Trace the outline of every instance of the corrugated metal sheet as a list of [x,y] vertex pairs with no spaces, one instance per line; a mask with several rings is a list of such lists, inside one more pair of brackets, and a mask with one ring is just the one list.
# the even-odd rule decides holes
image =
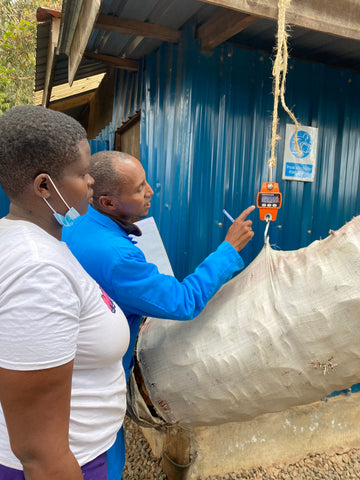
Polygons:
[[[46,66],[48,51],[48,47],[50,31],[50,23],[48,22],[37,23],[37,37],[36,62],[35,83],[34,87],[35,93],[44,89],[46,71]],[[76,80],[79,80],[102,73],[106,73],[107,67],[103,62],[97,62],[91,59],[83,58],[76,75]],[[65,54],[61,54],[56,57],[54,76],[52,83],[53,86],[68,84],[68,58]]]
[[115,128],[116,129],[124,123],[141,109],[142,89],[143,74],[142,76],[143,63],[140,60],[138,72],[132,72],[124,70],[118,70],[117,73],[113,113],[113,118],[112,122]]
[[[117,17],[148,22],[180,30],[190,24],[197,27],[203,24],[222,9],[214,5],[208,5],[196,0],[103,0],[100,13]],[[359,71],[360,67],[359,58],[360,42],[353,40],[321,33],[297,27],[291,27],[289,45],[294,57],[316,61],[342,68],[346,68]],[[160,40],[97,30],[95,28],[87,45],[87,50],[125,58],[139,59],[150,54],[161,45]],[[253,49],[260,49],[272,52],[278,24],[274,21],[264,18],[260,19],[233,37],[229,41],[241,47]]]
[[[124,70],[117,70],[115,93],[113,111],[113,117],[111,123],[103,130],[99,134],[95,140],[90,140],[90,144],[92,153],[103,150],[112,149],[114,148],[115,133],[118,128],[127,121],[141,109],[143,73],[142,75],[142,62],[140,62],[139,72],[131,72]],[[101,142],[106,142],[107,148],[101,148]]]
[[[203,21],[205,17],[201,13],[203,10],[201,2],[190,0],[168,0],[165,2],[162,0],[111,0],[102,2],[101,13],[118,17],[152,23],[176,29],[183,27],[186,22],[195,15],[200,15],[199,21]],[[159,40],[123,34],[94,30],[88,44],[88,50],[101,52],[101,53],[120,57],[124,56],[127,58],[140,59],[144,56],[148,55],[160,46],[162,42]],[[217,7],[210,7],[213,12],[217,11]]]
[[[226,46],[220,47],[208,55],[200,53],[198,43],[192,38],[192,31],[188,31],[180,47],[165,45],[156,53],[147,58],[141,124],[141,156],[151,184],[155,192],[150,213],[155,217],[176,275],[181,278],[192,271],[205,255],[214,249],[225,236],[229,223],[221,212],[225,207],[234,217],[254,201],[262,183],[268,179],[267,164],[271,134],[271,117],[273,105],[271,72],[272,62],[270,57],[259,52],[246,51]],[[280,108],[280,134],[282,139],[278,146],[278,160],[272,179],[278,182],[285,198],[277,220],[270,228],[270,241],[278,248],[286,250],[299,248],[328,235],[329,229],[336,229],[360,212],[359,170],[360,166],[360,76],[346,71],[339,71],[320,65],[290,60],[286,96],[287,102],[303,125],[318,127],[318,163],[315,183],[307,183],[281,180],[282,158],[286,123],[292,123]],[[255,238],[242,252],[246,262],[251,261],[263,246],[264,224],[253,214]]]
[[[292,26],[288,28],[289,35],[288,40],[288,46],[292,56],[299,59],[313,61],[336,67],[353,70],[359,72],[360,70],[360,42],[349,39],[305,29],[300,27]],[[256,22],[233,37],[232,36],[231,42],[236,45],[246,48],[267,50],[265,51],[272,53],[277,32],[277,23],[269,19],[263,19],[259,22]]]
[[112,150],[112,148],[109,144],[109,141],[107,140],[103,140],[99,138],[90,140],[89,141],[91,152],[91,154],[94,154],[100,151],[105,151]]
[[[197,27],[203,24],[221,10],[220,7],[204,4],[198,0],[103,0],[100,9],[101,14],[123,18],[148,22],[177,29],[181,29],[190,24]],[[360,61],[359,57],[360,45],[359,41],[334,36],[300,28],[292,27],[289,45],[293,56],[299,58],[328,64],[337,67],[360,72]],[[97,53],[132,59],[140,59],[148,55],[162,44],[159,40],[104,31],[95,29],[91,35],[86,50]],[[83,0],[63,0],[62,14],[63,18],[60,37],[59,54],[54,71],[53,85],[58,85],[67,82],[68,59],[64,53],[69,47],[68,41],[72,38],[72,34],[76,24]],[[276,21],[260,18],[257,22],[249,26],[228,41],[244,48],[259,49],[271,52],[273,48],[276,30]],[[38,27],[36,66],[35,91],[42,90],[44,85],[49,33],[49,25],[41,22]],[[84,57],[75,76],[75,80],[83,79],[88,76],[104,72],[107,66],[97,61]]]

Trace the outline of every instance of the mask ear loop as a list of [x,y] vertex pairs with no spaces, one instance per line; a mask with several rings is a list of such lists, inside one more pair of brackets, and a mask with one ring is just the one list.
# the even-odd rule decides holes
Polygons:
[[42,197],[43,199],[51,210],[53,210],[51,211],[55,214],[56,212],[53,207],[52,207],[48,201],[45,197]]
[[[70,207],[65,200],[61,194],[50,176],[49,174],[48,177],[52,185],[57,193],[68,209],[69,211],[70,209]],[[50,206],[47,200],[43,197],[47,204]],[[51,207],[50,207],[54,213],[55,213],[55,210]]]

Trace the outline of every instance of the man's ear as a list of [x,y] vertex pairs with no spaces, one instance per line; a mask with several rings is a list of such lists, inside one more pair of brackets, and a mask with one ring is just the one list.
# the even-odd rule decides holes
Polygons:
[[113,210],[115,206],[114,202],[111,196],[103,195],[99,197],[98,202],[98,203],[103,211],[109,213],[111,213]]
[[49,182],[47,173],[41,173],[36,176],[34,180],[33,185],[34,191],[37,196],[44,198],[48,198],[50,197],[50,193],[48,187]]

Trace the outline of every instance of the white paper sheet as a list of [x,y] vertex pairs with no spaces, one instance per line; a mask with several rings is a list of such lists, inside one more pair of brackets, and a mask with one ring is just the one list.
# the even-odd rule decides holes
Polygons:
[[141,237],[131,236],[137,241],[137,245],[143,252],[147,261],[154,264],[158,267],[160,273],[166,274],[174,276],[174,274],[163,243],[155,221],[153,217],[149,217],[135,223],[140,229],[142,233]]

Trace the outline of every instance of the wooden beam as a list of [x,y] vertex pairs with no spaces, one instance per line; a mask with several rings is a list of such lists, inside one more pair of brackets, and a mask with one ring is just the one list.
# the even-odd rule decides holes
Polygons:
[[133,71],[138,71],[139,67],[139,61],[131,59],[126,59],[113,56],[94,53],[87,50],[84,55],[89,58],[92,58],[96,60],[104,63],[113,67],[120,68]]
[[135,36],[147,37],[171,43],[179,43],[180,39],[180,33],[178,30],[154,24],[128,19],[124,19],[107,15],[99,15],[94,27],[97,29]]
[[74,97],[68,98],[64,100],[60,100],[56,102],[51,103],[49,106],[50,109],[63,112],[88,104],[91,100],[95,94],[95,90],[82,95],[78,95]]
[[76,28],[73,38],[69,54],[68,80],[70,86],[72,85],[76,72],[82,59],[91,34],[93,30],[94,24],[100,9],[102,0],[83,0],[83,1]]
[[[286,14],[286,23],[312,30],[356,40],[360,40],[360,2],[356,0],[292,0]],[[258,0],[254,1],[244,0],[197,0],[202,2],[223,7],[235,11],[276,20],[278,16],[278,0]]]
[[39,7],[36,12],[36,18],[37,22],[43,22],[50,21],[52,17],[62,18],[61,17],[61,12],[57,10],[52,9],[43,7]]
[[60,18],[52,17],[50,22],[50,31],[47,56],[45,77],[44,82],[44,88],[42,100],[42,107],[47,107],[48,106],[51,94],[51,90],[55,68],[56,60],[55,51],[57,47],[58,43],[60,27]]
[[210,51],[214,48],[238,33],[245,28],[259,20],[259,17],[254,16],[226,9],[222,9],[220,12],[204,24],[199,27],[197,31],[197,35],[200,41],[201,49],[203,51]]

